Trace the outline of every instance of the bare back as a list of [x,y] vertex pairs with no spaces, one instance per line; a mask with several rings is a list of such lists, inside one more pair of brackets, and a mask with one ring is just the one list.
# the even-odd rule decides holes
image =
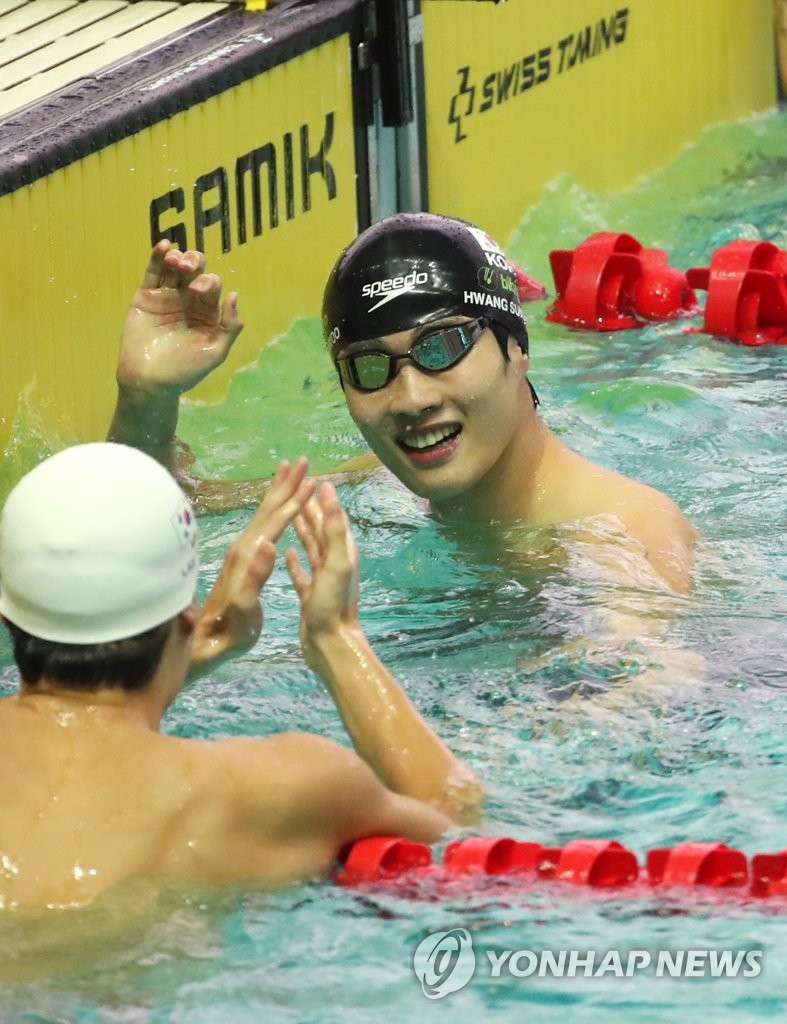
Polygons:
[[[0,701],[0,772],[5,780],[0,795],[0,906],[70,906],[88,901],[117,881],[132,875],[156,874],[219,882],[256,878],[272,886],[325,873],[347,840],[364,833],[362,820],[366,789],[380,812],[379,830],[384,830],[386,801],[408,801],[387,791],[354,753],[313,735],[285,734],[267,739],[199,741],[163,736],[130,717],[123,709],[92,706],[79,699],[38,695],[13,697]],[[336,791],[333,769],[346,778],[338,788],[356,807],[332,806],[323,784]],[[376,831],[377,822],[371,818],[368,831]]]

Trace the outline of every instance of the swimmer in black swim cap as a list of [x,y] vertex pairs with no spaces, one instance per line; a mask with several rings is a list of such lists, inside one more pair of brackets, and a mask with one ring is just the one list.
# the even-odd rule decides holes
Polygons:
[[567,448],[536,413],[538,400],[526,376],[529,369],[528,336],[518,296],[515,271],[497,244],[483,231],[464,221],[428,213],[406,213],[385,218],[365,231],[340,255],[326,285],[323,306],[323,334],[342,383],[349,411],[375,456],[411,490],[429,500],[433,511],[443,520],[496,524],[518,521],[537,527],[599,515],[615,515],[645,548],[650,562],[677,587],[686,587],[695,531],[671,500],[657,491],[594,464]]
[[[473,319],[483,318],[492,331],[506,360],[509,334],[527,354],[529,341],[514,268],[491,236],[465,221],[429,213],[410,213],[390,216],[371,227],[346,249],[333,269],[324,293],[323,324],[325,338],[342,380],[357,384],[357,362],[337,358],[347,343],[390,334],[463,313]],[[430,352],[431,365],[421,363],[423,369],[444,370],[456,362],[448,353]],[[539,404],[538,396],[528,380],[529,389],[535,405]]]
[[[582,523],[600,516],[620,527],[598,541],[605,570],[614,563],[602,550],[610,544],[635,542],[619,561],[622,566],[645,558],[669,584],[685,592],[689,586],[696,531],[671,499],[653,488],[594,463],[566,446],[538,413],[527,376],[530,366],[527,335],[511,263],[486,233],[463,221],[431,214],[411,213],[391,216],[365,230],[340,256],[324,291],[323,326],[331,357],[339,372],[349,412],[375,456],[410,489],[427,500],[438,518],[507,532],[512,522],[534,527]],[[222,302],[220,278],[205,272],[204,253],[177,253],[165,240],[155,247],[142,283],[131,303],[118,372],[118,403],[111,430],[112,439],[147,448],[172,465],[178,397],[222,361],[242,326],[231,294]],[[254,481],[205,481],[183,474],[208,508],[225,508],[248,501]],[[345,472],[366,470],[377,463],[365,455],[342,467]]]
[[393,215],[373,225],[343,252],[326,283],[323,306],[323,323],[326,341],[334,358],[349,343],[385,336],[451,317],[484,318],[506,329],[495,334],[505,354],[508,333],[513,336],[524,353],[528,352],[528,337],[518,293],[515,273],[507,257],[486,233],[463,221],[427,212]]
[[[508,452],[512,454],[533,432],[529,423],[538,400],[526,377],[529,364],[527,331],[518,294],[515,270],[501,249],[486,233],[464,221],[429,213],[409,213],[387,217],[362,233],[340,256],[326,285],[323,307],[324,335],[344,388],[349,410],[375,454],[413,490],[437,506],[449,502],[451,515],[471,500],[479,480]],[[483,517],[497,509],[496,497],[482,498]]]

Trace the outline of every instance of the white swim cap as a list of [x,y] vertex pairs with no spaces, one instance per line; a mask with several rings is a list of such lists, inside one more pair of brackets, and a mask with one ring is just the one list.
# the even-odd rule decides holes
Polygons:
[[168,620],[187,607],[194,600],[198,567],[197,526],[190,504],[170,474],[152,458],[135,449],[114,443],[90,443],[67,448],[38,465],[17,484],[7,499],[0,521],[0,613],[24,631],[46,640],[77,644],[93,644],[134,636]]

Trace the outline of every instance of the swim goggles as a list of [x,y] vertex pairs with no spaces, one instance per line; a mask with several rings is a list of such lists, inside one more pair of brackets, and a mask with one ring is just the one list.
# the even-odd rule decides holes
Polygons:
[[454,366],[467,354],[490,324],[485,316],[476,319],[447,327],[423,336],[403,355],[395,355],[380,349],[364,350],[357,354],[341,355],[336,360],[337,369],[341,380],[360,390],[370,392],[382,389],[397,375],[399,363],[408,358],[420,369],[432,372],[441,372]]

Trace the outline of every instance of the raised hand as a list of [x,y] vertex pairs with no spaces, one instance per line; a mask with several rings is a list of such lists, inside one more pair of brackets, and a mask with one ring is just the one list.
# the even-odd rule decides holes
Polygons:
[[293,464],[282,461],[263,501],[247,526],[231,545],[218,576],[202,608],[196,631],[191,664],[191,676],[222,658],[236,654],[253,646],[260,634],[263,623],[261,592],[273,569],[276,556],[276,544],[285,529],[303,510],[314,491],[314,483],[306,476],[307,460],[303,456]]
[[142,281],[130,303],[123,329],[117,379],[120,388],[144,391],[149,393],[172,392],[178,395],[191,389],[226,358],[243,325],[237,310],[237,293],[231,293],[221,302],[222,281],[218,275],[205,272],[205,255],[196,251],[179,252],[166,240],[161,240],[154,248]]
[[445,746],[377,656],[362,629],[358,615],[359,577],[359,554],[346,515],[331,484],[323,483],[317,495],[310,499],[294,523],[312,570],[309,575],[293,548],[286,550],[286,564],[301,603],[301,639],[306,662],[321,677],[337,708],[357,752],[389,788],[435,806],[457,823],[470,824],[479,818],[485,794],[471,770]]
[[343,626],[358,627],[359,559],[357,547],[346,515],[331,484],[324,482],[316,496],[312,497],[293,524],[306,553],[311,569],[311,575],[305,570],[294,548],[288,549],[285,555],[287,567],[301,602],[301,637],[306,657],[310,658],[312,641],[337,631]]

